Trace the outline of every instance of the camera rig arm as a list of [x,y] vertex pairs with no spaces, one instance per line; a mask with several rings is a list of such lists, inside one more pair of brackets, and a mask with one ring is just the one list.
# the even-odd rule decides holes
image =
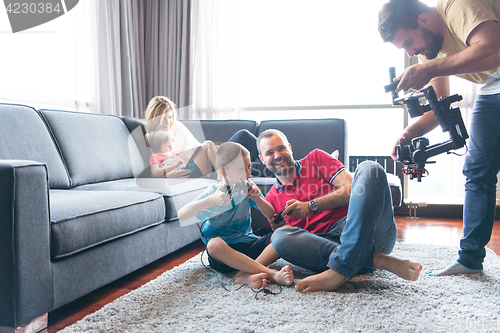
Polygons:
[[[396,150],[397,160],[404,165],[403,173],[410,175],[410,179],[416,178],[420,183],[422,176],[426,173],[425,166],[428,158],[442,153],[461,148],[466,145],[466,139],[469,137],[464,123],[459,108],[451,108],[451,104],[462,100],[462,96],[458,95],[437,98],[434,88],[430,86],[416,92],[399,97],[395,90],[399,82],[398,80],[385,87],[386,92],[392,92],[392,106],[405,105],[411,118],[420,116],[424,113],[432,110],[443,132],[448,132],[451,139],[441,143],[428,146],[429,142],[428,138],[420,137],[413,139],[411,145],[397,145]],[[391,82],[395,77],[395,70],[392,66],[389,70]],[[429,104],[420,104],[419,99],[424,97]]]

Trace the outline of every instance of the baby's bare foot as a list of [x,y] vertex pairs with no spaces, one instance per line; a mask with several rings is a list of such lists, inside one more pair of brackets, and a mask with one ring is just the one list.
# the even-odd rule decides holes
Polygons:
[[267,284],[267,273],[250,274],[246,273],[242,273],[234,282],[236,284],[247,284],[251,286],[252,288],[256,289],[260,289],[266,286]]

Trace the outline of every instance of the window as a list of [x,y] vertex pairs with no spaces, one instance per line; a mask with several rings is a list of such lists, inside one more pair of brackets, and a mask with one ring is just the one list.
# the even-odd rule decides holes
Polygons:
[[81,1],[76,7],[62,16],[44,24],[22,32],[12,33],[6,11],[0,9],[0,38],[3,52],[0,53],[0,62],[2,66],[2,78],[0,82],[0,100],[4,102],[25,103],[38,108],[46,107],[70,109],[76,109],[85,104],[88,99],[91,78],[87,63],[92,59],[90,44],[86,37],[90,34],[81,27],[89,27],[82,22],[87,18],[86,13],[88,6],[86,1]]
[[359,2],[322,0],[305,1],[263,0],[240,0],[238,4],[239,101],[242,108],[241,117],[260,121],[265,119],[314,118],[336,117],[346,119],[349,134],[348,149],[350,155],[388,155],[397,136],[403,128],[404,110],[390,107],[390,95],[385,93],[383,87],[389,83],[388,67],[396,67],[396,72],[400,74],[404,65],[404,53],[383,42],[377,31],[378,12],[385,0]]

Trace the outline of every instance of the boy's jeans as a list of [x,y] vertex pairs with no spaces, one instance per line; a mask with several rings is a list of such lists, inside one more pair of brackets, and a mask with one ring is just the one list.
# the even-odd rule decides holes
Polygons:
[[466,156],[463,171],[466,176],[464,210],[464,234],[460,244],[459,257],[458,262],[471,269],[482,269],[482,263],[485,256],[485,245],[489,242],[495,217],[497,175],[500,169],[500,93],[491,95],[478,95],[473,110],[469,132],[470,136],[468,143],[469,150]]
[[373,271],[373,252],[388,254],[392,251],[396,240],[397,230],[394,218],[391,195],[385,172],[377,162],[366,161],[359,165],[354,176],[348,212],[343,230],[340,236],[334,232],[330,234],[312,234],[304,229],[282,227],[275,231],[272,238],[273,247],[279,256],[296,265],[315,271],[321,272],[331,268],[338,272],[349,280],[358,273],[367,273]]

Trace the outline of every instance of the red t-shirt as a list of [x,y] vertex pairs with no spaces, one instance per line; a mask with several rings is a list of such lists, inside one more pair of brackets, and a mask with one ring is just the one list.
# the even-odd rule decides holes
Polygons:
[[[277,180],[275,184],[271,189],[266,196],[266,200],[273,206],[276,212],[278,212],[284,209],[288,200],[296,199],[303,202],[307,202],[330,193],[337,188],[331,183],[339,173],[346,169],[342,163],[324,151],[315,149],[304,158],[296,162],[296,175],[292,183],[288,185],[283,185]],[[313,233],[324,233],[340,219],[347,215],[348,205],[332,210],[328,210],[311,214],[304,219],[296,219],[290,216],[284,217],[289,225],[307,230]]]

